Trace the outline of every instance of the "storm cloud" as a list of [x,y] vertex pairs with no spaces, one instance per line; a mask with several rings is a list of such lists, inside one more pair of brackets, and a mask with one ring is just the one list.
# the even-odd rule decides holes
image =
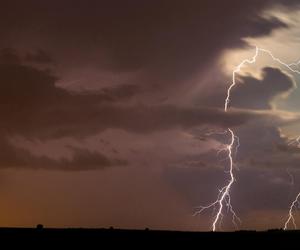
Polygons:
[[[282,210],[286,205],[287,199],[278,201],[277,192],[282,198],[289,185],[284,179],[282,171],[286,166],[296,172],[300,154],[297,145],[291,145],[289,137],[282,132],[282,127],[299,123],[299,113],[277,107],[277,100],[284,101],[294,90],[296,78],[274,64],[263,66],[257,76],[248,71],[238,76],[238,84],[233,88],[228,112],[224,112],[224,102],[231,79],[231,72],[225,72],[223,62],[227,51],[248,49],[250,44],[246,38],[263,38],[291,29],[291,23],[273,11],[293,11],[299,8],[298,1],[268,0],[227,1],[206,0],[100,1],[39,1],[35,0],[21,1],[1,1],[0,44],[0,168],[12,179],[25,171],[29,184],[36,183],[53,188],[53,176],[61,176],[59,188],[86,198],[85,189],[95,194],[93,201],[86,200],[87,206],[79,205],[78,213],[93,214],[93,224],[95,216],[113,225],[121,225],[114,218],[122,218],[124,227],[146,227],[142,222],[134,217],[141,211],[149,216],[146,220],[159,228],[163,228],[160,213],[153,214],[154,203],[180,204],[172,207],[172,228],[179,229],[178,213],[191,213],[190,208],[215,197],[221,184],[225,182],[224,173],[227,163],[224,151],[216,152],[228,145],[228,128],[233,128],[240,139],[241,145],[234,161],[241,171],[237,176],[243,184],[240,190],[233,191],[244,215],[253,210]],[[255,204],[254,199],[246,207],[244,195],[253,197],[252,191],[259,194],[259,200],[272,197],[262,205]],[[51,205],[59,210],[66,203],[63,193],[58,192]],[[23,192],[27,179],[13,184]],[[197,228],[190,219],[185,221],[186,229]],[[68,184],[74,175],[79,181],[69,189]],[[257,184],[253,190],[247,185],[256,178]],[[93,187],[88,188],[88,180],[93,178]],[[201,218],[208,223],[210,218],[206,214]],[[35,175],[41,175],[45,179],[36,181]],[[148,202],[148,193],[155,197]],[[93,213],[88,212],[91,207],[98,211]],[[158,202],[155,198],[156,192],[160,194]],[[139,208],[142,199],[143,209]]]

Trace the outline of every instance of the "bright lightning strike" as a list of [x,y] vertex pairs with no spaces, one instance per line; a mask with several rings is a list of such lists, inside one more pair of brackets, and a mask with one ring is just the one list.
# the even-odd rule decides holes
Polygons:
[[[201,213],[205,210],[213,208],[214,212],[217,205],[217,212],[213,219],[212,228],[213,231],[216,231],[218,225],[222,222],[223,214],[224,207],[227,207],[227,211],[232,214],[232,221],[235,226],[237,226],[236,220],[241,221],[236,214],[231,204],[231,198],[230,194],[231,188],[235,181],[234,173],[233,150],[236,143],[235,152],[236,154],[240,145],[239,139],[231,128],[228,128],[228,132],[230,133],[231,141],[226,147],[227,154],[229,161],[229,179],[227,185],[220,189],[216,201],[206,206],[200,206],[198,211],[193,215],[197,215]],[[272,52],[268,50],[256,47],[254,56],[252,58],[243,60],[234,70],[232,73],[232,81],[230,85],[227,90],[227,94],[224,105],[224,111],[227,112],[229,108],[231,93],[232,89],[237,85],[236,75],[239,74],[243,67],[248,64],[252,64],[256,63],[259,52],[264,53],[270,56],[272,60],[276,62],[290,71],[296,73],[300,75],[300,71],[291,67],[295,67],[300,65],[300,61],[295,63],[287,64],[278,58],[274,56]],[[288,219],[285,223],[284,229],[286,230],[291,220],[295,229],[296,227],[295,219],[293,215],[293,211],[297,204],[300,204],[298,200],[300,197],[300,191],[297,196],[290,206]],[[300,136],[292,143],[298,143],[298,147],[300,147]]]
[[212,230],[216,232],[217,225],[222,221],[223,215],[223,208],[227,206],[227,211],[231,213],[232,215],[232,221],[237,228],[237,224],[236,221],[240,221],[239,217],[236,214],[232,207],[231,202],[230,191],[231,187],[235,181],[233,170],[233,149],[234,146],[236,141],[235,142],[236,137],[233,131],[229,128],[228,129],[228,130],[230,134],[230,138],[231,138],[230,142],[226,147],[226,151],[228,152],[228,156],[230,164],[229,172],[230,176],[229,183],[220,190],[216,201],[212,203],[207,206],[200,206],[199,209],[194,215],[197,215],[201,213],[206,209],[218,207],[216,216],[215,217],[212,226]]
[[[291,204],[289,210],[288,217],[284,225],[284,230],[288,230],[288,227],[291,222],[292,222],[294,230],[295,229],[297,229],[297,227],[294,216],[293,212],[300,204],[299,200],[300,196],[300,192],[299,192],[296,197],[295,199]],[[297,147],[300,148],[300,136],[295,139],[291,140],[288,144],[289,145],[293,145],[297,144]],[[292,184],[294,184],[294,178],[292,178]],[[292,174],[291,176],[293,177]],[[299,65],[299,62],[298,63]]]
[[284,226],[284,230],[287,230],[288,229],[288,225],[289,225],[291,221],[295,230],[296,228],[297,230],[297,227],[293,213],[293,210],[298,206],[296,205],[300,206],[299,205],[300,192],[299,192],[295,199],[292,203],[289,210],[288,218],[285,223]]
[[228,110],[228,106],[230,102],[230,97],[232,89],[234,88],[237,83],[236,82],[236,75],[240,72],[242,67],[246,65],[244,64],[251,64],[255,63],[258,55],[259,49],[260,48],[256,47],[256,51],[254,56],[250,60],[248,59],[243,60],[235,69],[232,74],[232,83],[227,90],[227,95],[225,100],[225,104],[224,109],[226,113]]

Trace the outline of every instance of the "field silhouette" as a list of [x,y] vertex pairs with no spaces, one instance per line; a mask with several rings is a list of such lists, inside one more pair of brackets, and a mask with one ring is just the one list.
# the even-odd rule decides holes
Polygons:
[[4,245],[11,247],[18,247],[18,249],[29,248],[46,249],[50,247],[53,249],[80,247],[80,249],[105,249],[117,247],[119,249],[136,248],[140,249],[149,248],[154,249],[162,247],[175,248],[179,247],[183,249],[207,249],[210,245],[213,249],[216,247],[228,248],[230,246],[234,249],[238,249],[255,248],[267,245],[268,249],[273,248],[287,249],[288,246],[296,249],[300,239],[300,231],[284,231],[281,229],[277,229],[260,232],[252,231],[222,232],[194,232],[164,231],[152,230],[147,228],[144,230],[127,230],[108,228],[110,229],[92,229],[74,228],[58,229],[44,228],[41,224],[35,228],[0,228],[0,242]]

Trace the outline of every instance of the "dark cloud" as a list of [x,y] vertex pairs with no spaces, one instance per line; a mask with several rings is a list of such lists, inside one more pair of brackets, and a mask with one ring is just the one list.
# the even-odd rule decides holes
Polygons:
[[[149,2],[135,0],[125,1],[89,1],[89,5],[82,1],[65,1],[46,3],[32,0],[22,3],[13,1],[4,3],[0,13],[3,21],[0,27],[2,43],[8,46],[17,46],[20,39],[35,51],[37,45],[42,45],[41,49],[48,51],[53,59],[66,67],[78,66],[76,67],[93,66],[100,70],[108,70],[114,72],[118,72],[142,70],[146,75],[136,80],[155,92],[161,93],[170,89],[182,88],[182,82],[191,78],[197,73],[201,72],[214,63],[216,59],[224,49],[239,47],[247,44],[240,38],[267,35],[274,29],[288,27],[276,18],[265,19],[260,16],[260,11],[275,3],[283,1],[245,1],[229,0],[220,2],[207,0],[201,1],[191,0],[183,2],[179,0],[157,0]],[[28,57],[32,59],[45,59],[45,55],[39,52]],[[13,17],[9,13],[15,13]]]
[[[121,159],[114,158],[116,159],[110,158],[98,152],[92,152],[86,149],[72,148],[73,154],[74,154],[73,159],[69,160],[63,159],[65,160],[58,160],[55,165],[54,163],[56,162],[51,162],[48,165],[48,169],[56,169],[54,168],[65,170],[79,170],[77,171],[93,170],[102,169],[107,167],[118,166],[125,166],[129,163],[125,160]],[[43,166],[42,162],[45,162],[45,160],[41,160],[40,166]]]
[[275,171],[275,169],[284,169],[288,168],[293,169],[299,169],[299,163],[298,165],[300,159],[299,150],[297,147],[297,142],[293,145],[289,145],[290,141],[282,134],[280,129],[276,125],[271,122],[269,123],[263,122],[261,123],[254,123],[239,127],[236,131],[239,137],[241,142],[243,142],[243,150],[240,150],[237,159],[237,164],[245,169],[270,169]]
[[271,109],[271,105],[274,98],[287,92],[293,89],[295,85],[292,79],[280,70],[275,68],[271,68],[267,67],[262,70],[262,80],[249,76],[241,77],[241,83],[233,89],[231,97],[230,105],[234,107],[249,109]]
[[[2,116],[0,134],[3,140],[8,137],[17,135],[29,138],[41,138],[45,139],[62,138],[67,136],[81,138],[94,135],[109,129],[118,129],[125,130],[131,133],[146,134],[158,131],[164,131],[174,129],[188,130],[199,127],[208,125],[215,128],[224,128],[242,126],[249,122],[269,119],[274,122],[277,114],[258,113],[245,110],[232,110],[226,113],[223,109],[193,106],[167,105],[123,104],[142,90],[136,85],[123,85],[103,88],[97,91],[81,91],[73,92],[55,85],[58,80],[50,71],[37,69],[31,66],[23,65],[16,52],[11,50],[6,50],[2,53],[7,57],[12,58],[9,62],[5,61],[0,64],[0,71],[1,81],[6,84],[0,84],[0,97],[1,101],[0,114]],[[249,77],[243,79],[248,87],[241,86],[240,95],[250,97],[245,99],[246,106],[239,105],[240,107],[253,108],[251,104],[256,95],[266,98],[265,105],[276,95],[289,89],[292,83],[290,79],[279,70],[268,68],[264,70],[264,77],[262,81]],[[104,156],[86,151],[73,150],[75,158],[71,161],[55,161],[44,158],[34,161],[35,157],[28,152],[22,164],[16,157],[16,162],[3,160],[8,167],[17,164],[27,166],[31,164],[33,168],[44,161],[44,165],[47,169],[51,162],[53,168],[88,169],[96,168],[90,160],[94,162],[99,162],[99,166],[109,166],[121,164],[122,160],[113,165]],[[273,90],[270,95],[266,90],[272,86]],[[13,147],[11,144],[8,149],[10,153]],[[212,157],[205,159],[209,162]],[[247,90],[253,88],[252,93]],[[15,152],[16,155],[23,154]]]
[[[292,91],[295,85],[295,81],[293,77],[280,69],[279,68],[265,67],[260,71],[260,77],[256,77],[251,75],[241,76],[242,75],[237,76],[237,83],[231,92],[230,102],[229,106],[244,109],[251,109],[256,110],[270,109],[274,103],[274,99],[279,96],[287,94]],[[224,106],[224,101],[226,97],[226,86],[221,85],[211,86],[212,90],[208,95],[202,97],[201,93],[197,94],[201,96],[196,102],[199,105],[214,107],[220,107]],[[220,81],[225,81],[227,78],[223,76]]]
[[32,63],[45,64],[52,64],[53,62],[52,58],[43,50],[37,50],[37,51],[29,53],[26,54],[25,59],[27,61]]
[[0,145],[1,152],[0,161],[0,168],[3,169],[9,168],[22,169],[41,169],[56,170],[75,171],[79,171],[96,170],[114,166],[123,166],[128,164],[125,160],[117,159],[112,159],[98,152],[92,152],[88,150],[74,147],[69,147],[72,152],[72,158],[63,158],[57,159],[49,157],[33,155],[32,153],[27,150],[23,148],[17,147],[9,142],[9,141],[2,137]]
[[1,50],[0,57],[0,61],[1,63],[10,64],[17,64],[21,63],[21,59],[18,54],[17,51],[11,48],[5,48]]
[[277,149],[282,152],[289,154],[291,153],[294,154],[298,154],[300,153],[300,149],[298,145],[298,142],[296,141],[294,141],[294,143],[289,142],[288,144],[281,144],[277,145]]
[[107,100],[112,100],[110,101],[118,102],[121,100],[129,98],[134,96],[138,94],[141,94],[143,90],[137,85],[133,84],[124,84],[119,86],[113,87],[106,87],[99,90],[99,94],[102,94],[103,96],[107,96]]
[[73,93],[54,85],[57,78],[47,71],[37,70],[37,69],[19,64],[0,64],[0,69],[1,81],[6,84],[0,85],[0,93],[2,104],[0,108],[0,114],[6,118],[2,120],[2,133],[28,135],[40,137],[41,136],[56,136],[61,137],[69,135],[77,136],[94,134],[108,128],[119,128],[135,132],[148,132],[173,128],[176,127],[188,128],[208,124],[212,124],[218,126],[233,126],[245,123],[248,119],[257,117],[256,115],[236,111],[226,114],[222,110],[203,107],[183,107],[168,105],[146,106],[148,105],[118,105],[119,101],[132,95],[136,90],[135,86],[128,86],[124,85],[119,88],[106,89],[96,92]]
[[37,157],[27,150],[18,148],[5,142],[7,137],[18,135],[30,138],[61,138],[66,136],[77,137],[89,136],[113,128],[123,129],[129,132],[142,134],[173,129],[179,129],[188,130],[192,128],[207,125],[224,128],[242,125],[252,120],[265,118],[266,114],[259,114],[238,110],[225,113],[222,109],[192,106],[188,107],[169,105],[125,105],[121,102],[131,97],[140,90],[136,85],[122,85],[118,87],[104,88],[98,91],[76,92],[71,92],[55,85],[58,79],[50,71],[37,69],[30,66],[23,65],[16,52],[8,49],[3,52],[4,58],[11,58],[9,62],[5,61],[0,64],[0,70],[1,82],[6,83],[0,85],[0,96],[1,102],[0,113],[2,117],[0,134],[2,143],[1,167],[61,169],[66,170],[79,170],[100,169],[104,167],[127,164],[125,160],[112,159],[100,153],[94,153],[88,150],[71,149],[74,155],[73,160],[55,160],[45,156]]
[[[285,210],[288,206],[290,201],[293,197],[293,193],[288,194],[287,190],[291,188],[290,180],[286,171],[281,169],[253,169],[244,169],[240,171],[236,171],[236,181],[233,186],[231,194],[232,199],[232,203],[238,215],[242,218],[251,211],[274,209],[280,209]],[[213,168],[185,168],[174,167],[165,169],[164,174],[166,181],[185,197],[187,198],[191,208],[199,206],[204,206],[214,201],[215,197],[217,197],[219,188],[226,185],[227,180],[224,174],[224,170],[220,168],[219,169]],[[299,179],[299,173],[294,172],[296,181]],[[212,211],[210,210],[204,212],[204,214],[210,215]],[[299,187],[298,183],[294,187],[294,192]],[[231,225],[230,220],[227,224]]]

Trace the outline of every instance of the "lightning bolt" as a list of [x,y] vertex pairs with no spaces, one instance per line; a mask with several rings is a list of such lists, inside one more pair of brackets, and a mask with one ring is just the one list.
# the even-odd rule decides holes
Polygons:
[[[242,222],[237,215],[232,206],[230,192],[233,185],[235,181],[234,171],[233,150],[236,143],[237,145],[235,148],[235,154],[236,154],[240,145],[239,137],[235,135],[233,128],[228,128],[227,131],[230,135],[230,143],[226,146],[227,156],[229,160],[229,178],[227,184],[219,190],[219,193],[215,201],[206,206],[202,206],[198,207],[198,211],[193,214],[197,215],[208,209],[213,208],[213,212],[217,206],[217,212],[213,219],[212,226],[212,230],[216,231],[218,225],[222,223],[224,207],[227,207],[227,211],[231,213],[232,219],[233,224],[237,227],[236,221]],[[237,84],[237,76],[241,71],[244,66],[256,63],[257,58],[259,55],[259,53],[266,54],[275,62],[292,72],[300,75],[300,71],[292,68],[300,65],[300,59],[298,62],[289,64],[285,63],[281,60],[273,55],[271,51],[255,46],[255,53],[253,57],[249,59],[245,59],[233,70],[232,75],[232,80],[230,85],[227,90],[227,93],[224,104],[224,111],[228,113],[229,107],[231,94],[232,90]],[[288,219],[286,221],[284,227],[285,231],[287,228],[289,223],[292,221],[295,229],[296,227],[295,219],[293,215],[293,211],[297,204],[300,204],[298,200],[300,197],[300,191],[297,196],[290,206]],[[300,135],[293,143],[298,143],[298,147],[300,147]]]
[[233,148],[235,144],[236,140],[236,137],[232,129],[228,128],[228,132],[230,133],[230,143],[226,146],[226,150],[228,153],[228,157],[230,164],[229,172],[230,178],[227,185],[223,187],[219,190],[219,193],[217,199],[212,203],[207,206],[200,206],[198,211],[196,211],[194,215],[197,215],[201,213],[205,210],[211,208],[215,208],[217,205],[218,209],[217,212],[213,221],[212,228],[213,231],[217,231],[216,230],[218,223],[222,221],[223,215],[223,211],[224,207],[227,207],[227,211],[231,213],[232,215],[232,221],[237,228],[237,224],[236,221],[240,221],[240,219],[236,214],[232,207],[231,202],[230,191],[231,187],[235,181],[233,167]]
[[230,97],[232,89],[236,86],[236,75],[241,71],[242,67],[246,65],[247,64],[251,64],[255,63],[258,56],[259,50],[258,46],[257,48],[256,46],[255,55],[251,58],[253,59],[246,59],[241,62],[235,69],[232,74],[232,83],[227,90],[227,95],[225,101],[224,107],[224,111],[226,112],[228,111],[228,107],[230,102]]
[[[284,230],[288,230],[288,227],[291,222],[292,222],[294,230],[295,229],[297,229],[297,227],[294,216],[293,211],[297,208],[297,204],[298,206],[300,205],[299,200],[300,196],[300,192],[299,192],[296,197],[294,201],[291,204],[289,210],[288,216],[286,221],[285,222],[284,226]],[[297,147],[300,148],[300,136],[292,140],[287,144],[289,145],[293,145],[297,144]],[[294,177],[289,173],[290,176],[292,176],[292,186],[294,183]],[[300,62],[296,63],[299,64],[299,63]]]
[[296,226],[295,219],[293,214],[293,210],[297,207],[298,204],[299,206],[299,201],[298,201],[300,197],[300,192],[299,192],[295,199],[292,203],[290,207],[288,217],[284,225],[284,230],[287,230],[288,228],[289,223],[292,222],[294,229],[297,229],[297,224]]

